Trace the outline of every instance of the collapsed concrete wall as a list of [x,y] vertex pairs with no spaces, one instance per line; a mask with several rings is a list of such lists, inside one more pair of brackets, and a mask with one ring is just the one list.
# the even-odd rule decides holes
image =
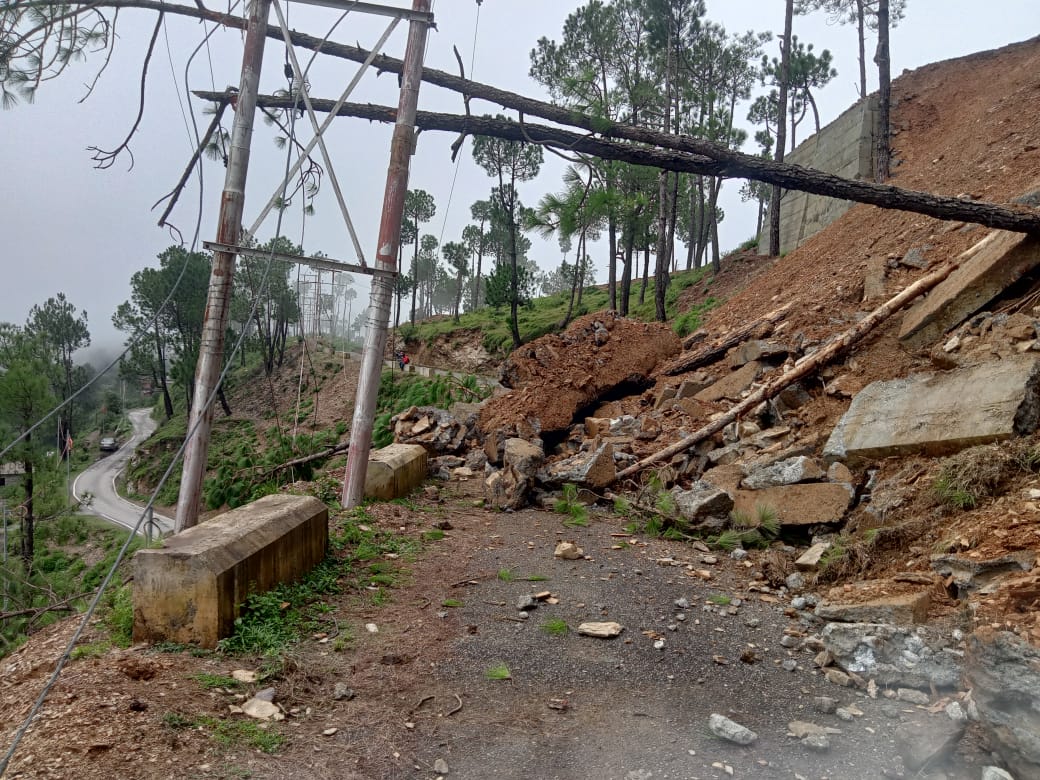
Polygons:
[[[815,169],[849,178],[873,180],[873,152],[877,114],[877,96],[873,95],[856,103],[818,133],[810,137],[784,158],[785,162]],[[853,206],[853,202],[790,190],[784,192],[781,204],[781,253],[789,252],[832,223]],[[768,247],[768,220],[767,216],[759,240],[760,251],[765,252]]]

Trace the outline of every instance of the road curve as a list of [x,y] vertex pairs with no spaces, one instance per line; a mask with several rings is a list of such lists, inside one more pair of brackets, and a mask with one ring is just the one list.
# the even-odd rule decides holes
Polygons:
[[[150,416],[150,408],[129,410],[128,415],[133,427],[133,434],[119,450],[101,459],[82,472],[73,483],[72,492],[75,499],[81,501],[90,493],[90,503],[84,505],[84,511],[129,529],[136,527],[144,508],[119,496],[115,486],[116,480],[125,467],[135,448],[155,430],[157,424]],[[173,520],[155,513],[154,520],[161,533],[172,532]]]

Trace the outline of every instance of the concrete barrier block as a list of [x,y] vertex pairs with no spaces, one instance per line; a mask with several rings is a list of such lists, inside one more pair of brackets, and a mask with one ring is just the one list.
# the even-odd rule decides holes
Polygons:
[[406,496],[425,481],[428,475],[428,455],[426,449],[420,445],[395,443],[373,452],[370,457],[366,474],[364,493],[365,497],[387,500]]
[[140,549],[134,556],[133,600],[134,604],[133,641],[153,643],[163,641],[197,644],[210,649],[231,633],[242,603],[252,594],[266,591],[278,584],[300,578],[326,557],[328,537],[328,509],[320,500],[309,496],[271,495],[225,513],[165,540],[161,549]]

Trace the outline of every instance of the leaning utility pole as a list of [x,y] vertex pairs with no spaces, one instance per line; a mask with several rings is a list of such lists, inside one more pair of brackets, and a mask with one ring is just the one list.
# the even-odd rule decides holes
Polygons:
[[[395,272],[405,194],[407,189],[410,159],[415,145],[414,126],[429,21],[412,18],[410,25],[404,60],[398,110],[393,134],[375,262],[376,270]],[[389,275],[377,275],[372,281],[361,367],[354,411],[342,499],[342,505],[346,508],[357,506],[363,497],[369,455],[391,305],[396,279]],[[413,12],[429,13],[430,0],[413,0]]]
[[[200,506],[202,483],[206,465],[213,415],[211,400],[217,389],[222,368],[225,337],[229,317],[236,257],[235,251],[215,251],[214,255],[200,348],[195,377],[192,406],[187,431],[190,438],[186,446],[174,529],[175,533],[196,525]],[[237,97],[225,183],[221,201],[217,237],[219,244],[238,246],[240,239],[246,178],[249,159],[251,138],[271,0],[251,0],[249,9],[239,93]]]

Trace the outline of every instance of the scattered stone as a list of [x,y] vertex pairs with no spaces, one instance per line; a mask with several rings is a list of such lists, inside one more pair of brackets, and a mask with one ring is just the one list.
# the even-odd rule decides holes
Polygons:
[[756,741],[758,737],[756,733],[720,714],[714,713],[710,715],[708,723],[709,729],[714,735],[722,739],[742,745],[749,745]]
[[1037,555],[1033,550],[1019,550],[994,559],[981,560],[955,555],[938,555],[931,558],[931,566],[942,578],[952,578],[952,582],[958,589],[958,598],[963,598],[972,592],[986,593],[1000,580],[1010,575],[1030,571],[1036,563]]
[[1014,776],[1005,770],[994,766],[986,766],[983,770],[981,780],[1015,780]]
[[807,600],[802,596],[795,596],[791,601],[791,607],[796,610],[801,610],[807,607]]
[[814,751],[821,752],[829,751],[831,745],[829,738],[823,734],[811,734],[800,740],[800,744]]
[[373,634],[378,633],[379,630],[377,624],[373,623],[366,623],[365,626],[366,631]]
[[837,708],[834,713],[839,719],[846,722],[850,722],[854,720],[854,715],[849,709],[845,708]]
[[598,638],[614,638],[620,635],[624,629],[619,623],[612,622],[584,622],[579,625],[577,629],[577,633],[583,635]]
[[758,490],[772,487],[819,481],[826,475],[811,457],[799,456],[777,462],[767,466],[753,467],[742,480],[740,486],[745,489]]
[[692,484],[689,490],[683,490],[677,487],[671,491],[677,508],[679,512],[685,520],[693,522],[703,521],[709,517],[727,517],[733,508],[734,504],[732,497],[725,491],[706,481],[698,480]]
[[825,673],[825,678],[832,684],[842,687],[848,687],[852,685],[852,679],[844,672],[835,668],[828,668]]
[[433,771],[440,775],[445,775],[449,774],[449,766],[445,759],[439,758],[433,762]]
[[730,554],[730,558],[737,561],[742,561],[746,559],[748,555],[747,551],[742,548],[737,548],[732,550]]
[[793,659],[785,659],[781,665],[784,671],[791,672],[796,671],[798,667],[797,662]]
[[347,700],[348,701],[353,699],[356,695],[353,689],[343,682],[337,682],[334,687],[333,695],[333,699],[337,701]]
[[813,699],[814,708],[819,712],[825,714],[831,714],[835,713],[838,707],[838,701],[834,698],[823,696],[818,696]]
[[799,591],[805,588],[805,578],[800,572],[793,572],[786,576],[784,582],[787,588],[792,591]]
[[578,547],[574,542],[562,541],[557,544],[554,553],[554,557],[564,560],[577,560],[583,558],[584,554],[582,548]]
[[834,483],[851,484],[854,482],[854,477],[850,469],[841,462],[833,462],[827,470],[827,480]]
[[780,641],[781,646],[789,649],[797,647],[801,641],[798,637],[790,635],[783,635]]
[[944,710],[948,716],[954,721],[960,723],[968,721],[968,716],[959,702],[955,701],[947,705]]
[[754,490],[739,489],[733,492],[734,509],[754,517],[759,506],[770,506],[776,511],[777,519],[782,526],[801,526],[834,523],[843,519],[853,497],[846,485],[831,483],[802,483]]
[[233,679],[243,683],[255,683],[258,678],[257,672],[239,669],[233,671],[231,675]]
[[616,473],[613,444],[609,440],[588,452],[581,452],[571,457],[551,464],[547,469],[544,481],[553,484],[561,484],[570,483],[587,486],[594,489],[599,489],[610,485],[615,481]]
[[240,709],[242,713],[252,718],[260,720],[283,720],[284,716],[279,707],[270,700],[264,698],[260,698],[261,693],[259,693],[242,704]]
[[534,610],[538,605],[535,599],[529,594],[524,594],[519,596],[516,603],[517,610],[521,611]]
[[930,697],[925,693],[916,689],[906,688],[898,688],[896,692],[896,696],[899,700],[913,704],[925,706],[930,703]]
[[942,765],[945,760],[952,757],[964,731],[964,726],[944,718],[923,718],[915,721],[913,729],[896,729],[896,748],[902,757],[905,767],[912,772],[917,772],[925,767]]
[[820,561],[825,552],[833,546],[830,542],[818,542],[812,546],[795,561],[795,567],[801,571],[816,571]]
[[813,735],[833,735],[840,734],[841,730],[829,727],[822,726],[812,722],[796,720],[787,723],[787,731],[788,735],[799,739]]

